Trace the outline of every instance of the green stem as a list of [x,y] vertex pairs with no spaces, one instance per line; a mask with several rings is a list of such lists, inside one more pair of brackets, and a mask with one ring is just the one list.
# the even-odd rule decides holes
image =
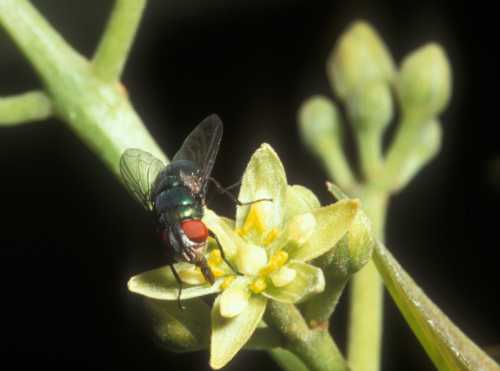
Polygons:
[[381,133],[377,130],[358,130],[357,133],[358,146],[360,154],[360,157],[363,174],[366,180],[370,181],[378,178],[381,172],[382,164]]
[[412,156],[415,144],[418,140],[422,125],[420,125],[421,119],[417,121],[411,118],[403,118],[399,124],[394,138],[387,152],[384,168],[384,177],[386,186],[392,190],[399,190],[404,184],[406,172],[404,168],[408,165],[408,159]]
[[0,23],[31,63],[44,83],[48,94],[52,101],[55,114],[69,125],[78,136],[106,163],[115,174],[119,175],[118,161],[125,149],[132,147],[146,150],[162,160],[166,161],[166,157],[146,129],[129,102],[123,89],[117,84],[105,83],[97,77],[87,60],[74,51],[27,0],[1,0],[0,5]]
[[[348,363],[355,371],[379,371],[381,354],[381,344],[383,324],[383,283],[375,266],[371,260],[364,268],[353,277],[351,288],[350,316],[348,334]],[[383,233],[388,196],[386,192],[376,188],[371,188],[367,185],[360,196],[364,209],[371,221],[375,235],[379,240],[383,240]]]
[[0,125],[16,125],[36,121],[44,120],[51,116],[52,112],[52,105],[50,100],[45,93],[38,91],[33,91],[8,97],[0,98]]
[[96,74],[105,81],[113,82],[119,79],[124,67],[126,61],[145,7],[146,0],[116,0],[113,10],[93,59],[93,63]]
[[285,349],[280,348],[276,348],[268,351],[269,354],[278,365],[285,371],[310,371],[299,358],[289,351]]
[[326,267],[324,268],[326,285],[324,291],[316,296],[312,299],[304,303],[302,310],[305,318],[311,327],[321,326],[322,327],[328,327],[328,322],[336,307],[350,276],[349,274],[334,274]]
[[333,140],[333,143],[325,142],[330,138],[325,138],[325,141],[320,141],[318,144],[318,151],[321,155],[320,156],[328,172],[333,180],[343,189],[347,191],[354,189],[356,184],[356,180],[349,166],[339,140]]
[[297,308],[293,305],[280,303],[274,301],[270,301],[265,316],[266,323],[284,336],[285,348],[293,353],[300,358],[303,363],[312,371],[346,371],[350,370],[336,345],[327,330],[314,329],[310,330],[304,319]]

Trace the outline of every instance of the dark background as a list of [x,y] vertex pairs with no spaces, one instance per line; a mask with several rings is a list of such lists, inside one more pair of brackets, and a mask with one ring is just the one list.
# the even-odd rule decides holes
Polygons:
[[[315,93],[331,95],[324,71],[324,61],[340,33],[353,20],[364,17],[377,28],[398,61],[408,52],[432,39],[443,44],[452,62],[455,92],[450,107],[443,116],[444,142],[442,153],[401,194],[394,197],[388,215],[387,244],[404,267],[446,313],[481,346],[500,343],[498,263],[500,255],[496,212],[500,205],[500,163],[498,139],[497,62],[493,54],[497,46],[495,12],[476,3],[473,10],[452,1],[418,3],[353,1],[154,1],[150,2],[123,78],[133,103],[157,141],[171,156],[188,132],[206,115],[216,111],[225,122],[225,135],[214,174],[224,185],[238,180],[251,153],[264,141],[271,143],[284,163],[290,183],[300,183],[314,190],[324,202],[331,202],[323,187],[325,172],[299,142],[296,127],[296,111],[302,100]],[[208,352],[177,355],[161,351],[150,340],[139,319],[137,299],[127,292],[126,281],[131,275],[162,264],[157,238],[152,232],[146,215],[100,162],[61,122],[51,121],[0,130],[1,207],[0,248],[1,303],[0,308],[0,364],[2,369],[30,369],[48,366],[55,370],[72,369],[81,370],[153,370],[208,369]],[[111,5],[111,1],[38,0],[33,2],[80,52],[91,55]],[[383,370],[429,370],[434,369],[390,299],[386,296]],[[35,74],[4,33],[0,30],[0,96],[39,87]],[[242,351],[227,368],[231,370],[278,369],[265,354]],[[335,338],[345,347],[346,296],[334,320]],[[233,207],[223,197],[210,204],[227,215]]]

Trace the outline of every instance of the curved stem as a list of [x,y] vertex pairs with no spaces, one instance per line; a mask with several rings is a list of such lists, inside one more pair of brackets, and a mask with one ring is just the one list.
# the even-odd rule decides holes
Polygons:
[[310,371],[299,358],[289,351],[281,348],[276,348],[268,351],[268,352],[271,357],[284,371]]
[[51,116],[52,112],[52,104],[48,96],[41,91],[31,91],[26,93],[0,98],[0,125],[17,125],[30,122],[44,120]]
[[303,363],[312,371],[347,371],[349,369],[344,359],[336,345],[333,341],[327,330],[310,330],[304,319],[297,308],[291,304],[286,304],[273,301],[269,301],[265,316],[266,323],[284,336],[285,348],[293,353],[300,358]]
[[116,0],[113,10],[93,59],[93,64],[97,75],[104,80],[109,82],[113,82],[119,79],[124,67],[126,61],[145,7],[146,0]]
[[45,85],[47,93],[52,101],[55,114],[67,123],[80,138],[106,163],[115,174],[119,175],[118,162],[123,151],[128,148],[142,148],[162,160],[166,161],[166,157],[146,129],[131,105],[122,87],[118,84],[106,83],[96,76],[88,61],[71,48],[63,39],[27,0],[1,0],[0,5],[0,23],[32,64]]

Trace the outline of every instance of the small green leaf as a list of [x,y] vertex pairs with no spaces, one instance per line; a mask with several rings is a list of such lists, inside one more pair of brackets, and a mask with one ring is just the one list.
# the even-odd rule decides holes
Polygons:
[[219,306],[220,296],[216,299],[212,309],[212,330],[210,360],[210,366],[215,369],[219,369],[225,366],[247,342],[254,332],[261,320],[266,307],[267,299],[261,295],[251,295],[245,309],[237,316],[233,318],[225,318],[221,315]]
[[149,315],[148,319],[152,329],[155,338],[159,344],[169,350],[179,352],[200,350],[206,347],[209,342],[210,326],[210,309],[208,305],[199,299],[188,300],[183,302],[184,309],[180,309],[177,302],[151,299],[145,299],[144,304]]
[[294,280],[286,286],[280,287],[275,287],[274,285],[270,284],[262,294],[267,297],[274,300],[287,303],[296,303],[304,300],[310,295],[318,293],[323,291],[325,286],[325,280],[322,270],[309,264],[302,262],[291,260],[286,266],[287,268],[292,269],[296,272]]
[[373,259],[378,269],[390,294],[413,331],[438,370],[446,371],[453,370],[468,370],[499,371],[499,366],[453,324],[445,314],[432,302],[398,263],[385,247],[380,243],[375,246]]
[[335,246],[335,245],[349,229],[358,211],[360,204],[358,200],[352,199],[340,201],[328,206],[316,209],[311,211],[316,221],[316,225],[314,231],[302,245],[292,243],[287,245],[284,249],[289,254],[289,258],[301,261],[309,261],[323,254]]
[[289,220],[296,215],[302,214],[312,210],[320,207],[320,203],[314,193],[305,187],[298,185],[287,186],[286,201],[286,213],[285,220]]
[[[128,287],[130,291],[153,299],[168,300],[177,300],[179,287],[178,283],[173,275],[169,266],[164,267],[148,271],[144,273],[135,276],[130,279],[128,283]],[[212,286],[209,284],[190,286],[192,285],[183,284],[181,300],[188,299],[211,294],[219,292],[223,279],[218,279]],[[176,266],[183,264],[177,263]]]
[[[282,164],[276,153],[268,144],[262,144],[260,148],[253,154],[243,176],[242,183],[239,195],[239,200],[243,202],[249,202],[261,199],[272,199],[272,201],[263,201],[257,204],[251,205],[259,208],[259,213],[264,230],[261,233],[282,225],[284,218],[287,187],[287,182],[285,172]],[[251,206],[238,206],[236,216],[236,227],[241,229]]]

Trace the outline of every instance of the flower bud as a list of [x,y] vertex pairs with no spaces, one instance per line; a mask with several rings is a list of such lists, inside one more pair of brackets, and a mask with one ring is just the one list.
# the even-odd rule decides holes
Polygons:
[[347,100],[354,90],[358,87],[372,81],[381,81],[386,82],[392,80],[395,72],[394,63],[390,54],[380,37],[376,32],[368,23],[361,21],[357,21],[349,27],[337,43],[327,62],[327,74],[336,93],[340,98]]
[[439,121],[435,120],[431,120],[422,128],[417,142],[412,146],[412,151],[405,162],[405,166],[400,171],[399,176],[395,183],[397,189],[403,188],[426,164],[430,162],[439,151],[441,145],[442,131]]
[[167,349],[178,352],[195,351],[206,347],[209,342],[210,326],[210,309],[208,305],[198,298],[183,302],[183,309],[181,309],[176,301],[156,300],[148,298],[144,300],[144,307],[148,320],[148,329],[159,344]]
[[337,146],[340,139],[340,117],[337,109],[332,101],[325,97],[317,95],[310,98],[304,102],[299,111],[299,126],[302,138],[311,151],[321,154],[333,146]]
[[389,124],[393,114],[393,106],[391,93],[388,83],[378,80],[366,85],[361,86],[354,90],[353,96],[347,101],[348,113],[355,128],[359,130],[381,130]]
[[449,63],[444,51],[440,45],[434,43],[430,43],[414,51],[403,60],[400,72],[397,81],[397,92],[399,97],[403,112],[406,116],[415,117],[419,119],[428,119],[439,114],[445,108],[449,101],[451,92],[451,73]]
[[[347,276],[357,272],[370,260],[375,242],[370,221],[363,210],[359,210],[354,219],[349,230],[333,249],[318,260],[318,264],[331,274],[336,275]],[[344,199],[348,197],[337,187],[331,183],[327,183],[328,189],[336,199]]]

